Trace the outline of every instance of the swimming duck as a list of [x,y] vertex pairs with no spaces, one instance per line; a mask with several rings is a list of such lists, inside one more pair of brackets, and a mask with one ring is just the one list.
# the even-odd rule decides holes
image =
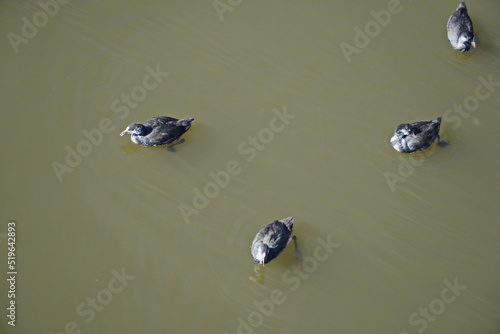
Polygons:
[[251,246],[251,254],[256,262],[260,264],[265,264],[277,257],[286,246],[288,242],[293,229],[294,217],[292,216],[280,220],[276,220],[272,223],[265,226],[256,234]]
[[194,120],[193,118],[178,119],[164,116],[158,116],[150,119],[141,124],[142,123],[131,123],[124,131],[120,133],[120,136],[130,134],[133,142],[139,145],[146,146],[161,146],[170,144],[177,140],[190,128],[191,124]]
[[404,153],[411,153],[425,150],[438,138],[439,140],[439,133],[441,121],[441,116],[436,119],[429,121],[423,121],[409,124],[407,123],[403,123],[396,127],[394,135],[390,141],[393,147],[398,151]]
[[473,26],[471,18],[469,17],[467,8],[465,2],[461,2],[454,13],[450,17],[447,23],[447,33],[448,39],[452,46],[457,50],[461,52],[469,51],[471,44],[474,48],[476,47],[474,39]]

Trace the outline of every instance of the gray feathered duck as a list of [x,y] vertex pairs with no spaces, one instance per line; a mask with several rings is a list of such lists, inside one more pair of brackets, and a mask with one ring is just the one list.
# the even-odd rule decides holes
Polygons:
[[404,153],[411,153],[425,150],[431,146],[433,142],[437,139],[439,140],[439,133],[441,122],[441,117],[430,121],[424,121],[408,124],[410,123],[404,123],[397,126],[394,134],[390,141],[392,146],[398,151]]
[[289,240],[293,230],[294,218],[293,216],[278,220],[276,220],[272,223],[265,226],[256,234],[251,246],[251,254],[255,261],[261,264],[266,264],[278,256],[285,248]]
[[447,37],[453,48],[461,52],[465,52],[470,50],[471,44],[475,49],[476,45],[474,39],[473,24],[471,18],[469,17],[467,8],[465,2],[461,2],[454,13],[450,17],[447,23]]
[[148,120],[143,123],[132,123],[119,135],[122,136],[129,134],[131,135],[131,141],[139,145],[146,146],[162,146],[171,144],[178,140],[191,126],[191,123],[195,120],[191,118],[178,119],[165,116],[158,116],[160,117],[155,117]]

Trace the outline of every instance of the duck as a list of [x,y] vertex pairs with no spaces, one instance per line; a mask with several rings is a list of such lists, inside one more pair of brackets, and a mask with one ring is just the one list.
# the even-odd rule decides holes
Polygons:
[[291,216],[280,220],[277,220],[263,227],[256,235],[251,246],[251,255],[256,262],[263,265],[268,263],[279,255],[285,248],[289,240],[293,230],[294,218],[295,217]]
[[461,52],[465,52],[470,50],[471,44],[475,49],[476,45],[474,39],[473,24],[471,18],[469,17],[467,8],[465,2],[461,2],[454,13],[450,17],[447,23],[447,37],[453,48]]
[[409,124],[410,123],[404,123],[397,126],[390,142],[394,149],[402,153],[411,153],[425,150],[430,147],[433,142],[437,139],[439,140],[439,133],[441,122],[441,117],[436,118],[436,119],[428,121],[422,121]]
[[194,118],[187,117],[189,118],[180,119],[164,116],[160,116],[149,119],[143,123],[130,123],[124,131],[120,133],[120,136],[131,134],[131,141],[142,146],[161,146],[168,145],[176,141],[190,128]]

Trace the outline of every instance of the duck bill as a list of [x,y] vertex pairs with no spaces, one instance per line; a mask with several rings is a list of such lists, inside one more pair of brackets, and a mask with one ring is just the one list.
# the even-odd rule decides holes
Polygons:
[[472,41],[471,44],[474,48],[476,48],[476,44],[475,41]]
[[124,136],[125,135],[130,134],[128,126],[124,131],[120,133],[120,136]]

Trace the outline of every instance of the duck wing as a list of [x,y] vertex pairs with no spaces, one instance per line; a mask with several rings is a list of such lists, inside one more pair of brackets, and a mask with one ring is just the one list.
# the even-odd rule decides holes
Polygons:
[[158,116],[160,117],[156,117],[149,119],[142,124],[145,126],[154,128],[160,126],[164,124],[173,123],[175,123],[178,119],[170,117],[164,116]]
[[471,18],[469,17],[467,8],[464,2],[462,2],[457,9],[448,20],[447,28],[455,33],[457,38],[461,32],[469,32],[473,35],[473,26]]
[[155,146],[167,145],[177,140],[187,130],[185,126],[178,125],[178,119],[173,118],[164,116],[156,117],[149,120],[144,123],[151,131],[148,135],[148,139],[155,141]]
[[458,28],[460,32],[467,32],[471,34],[473,34],[473,26],[472,21],[469,16],[466,8],[461,8],[458,12],[460,13],[459,14],[457,18],[457,22]]
[[423,135],[434,134],[435,132],[436,136],[439,131],[441,122],[441,118],[440,117],[436,119],[429,121],[424,121],[413,123],[411,125],[411,133],[414,135],[422,134]]
[[262,229],[259,232],[256,237],[256,239],[258,238],[270,248],[272,249],[279,248],[284,248],[288,241],[291,233],[285,225],[278,221],[276,221],[267,225]]

